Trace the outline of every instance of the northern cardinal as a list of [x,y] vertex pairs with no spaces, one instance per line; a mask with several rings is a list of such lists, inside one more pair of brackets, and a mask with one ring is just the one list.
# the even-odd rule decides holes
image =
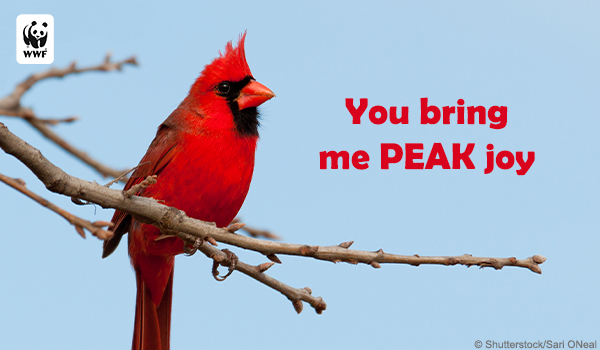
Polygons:
[[[249,189],[254,166],[255,150],[258,137],[258,106],[275,96],[273,92],[255,80],[247,64],[244,47],[245,32],[235,48],[228,42],[223,53],[206,66],[191,88],[188,95],[159,127],[155,138],[124,189],[128,189],[151,175],[158,175],[158,182],[140,191],[137,195],[154,198],[169,206],[173,206],[186,212],[188,216],[210,222],[215,222],[218,227],[227,226],[235,217],[242,205]],[[134,332],[132,348],[136,350],[169,350],[174,257],[184,251],[184,241],[175,237],[156,240],[161,234],[158,228],[137,221],[127,213],[116,211],[112,219],[114,236],[104,243],[103,257],[110,255],[116,248],[122,236],[129,231],[129,255],[136,274],[137,290]]]

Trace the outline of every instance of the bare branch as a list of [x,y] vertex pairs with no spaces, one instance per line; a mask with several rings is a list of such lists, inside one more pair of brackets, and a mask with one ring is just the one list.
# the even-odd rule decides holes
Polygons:
[[[306,287],[301,289],[291,287],[263,273],[274,264],[272,263],[264,263],[257,266],[248,265],[236,259],[235,266],[235,270],[239,271],[256,280],[278,291],[285,296],[292,302],[297,313],[302,312],[302,300],[313,307],[319,315],[326,309],[326,304],[321,297],[314,297],[310,288]],[[229,267],[232,262],[230,255],[212,246],[204,244],[197,248],[208,257],[212,259],[217,263]],[[193,240],[196,236],[188,235],[184,233],[177,235],[185,240]]]
[[540,264],[547,259],[538,254],[526,259],[481,257],[477,257],[467,254],[459,256],[435,256],[401,255],[385,253],[382,249],[374,252],[348,249],[339,245],[325,246],[306,245],[266,241],[229,233],[223,233],[217,230],[213,230],[209,233],[216,241],[259,252],[265,255],[275,262],[271,257],[277,258],[276,254],[303,256],[333,262],[345,262],[353,264],[364,263],[378,269],[382,263],[405,264],[416,266],[423,264],[444,265],[448,266],[457,264],[467,266],[491,267],[498,270],[506,266],[510,266],[526,268],[536,273],[541,274]]
[[18,111],[21,107],[20,103],[22,96],[36,84],[40,81],[52,78],[62,78],[69,75],[92,71],[102,71],[106,72],[116,70],[122,70],[123,65],[133,65],[137,66],[138,64],[134,56],[121,61],[115,62],[110,61],[111,54],[109,52],[105,57],[103,63],[93,66],[81,68],[76,67],[76,61],[72,62],[68,67],[62,68],[57,68],[53,67],[48,70],[31,75],[24,81],[17,85],[11,94],[0,100],[0,109],[14,110]]
[[[266,230],[262,230],[247,226],[248,225],[242,224],[244,226],[240,227],[251,236],[255,238],[263,237],[268,239],[275,240],[281,240],[280,236],[276,234]],[[232,222],[232,224],[234,224],[241,223],[241,219],[239,218],[235,218]],[[236,230],[234,231],[229,231],[232,232],[238,231]]]
[[80,218],[68,212],[29,190],[21,179],[13,179],[0,173],[0,180],[34,200],[43,206],[55,212],[64,218],[70,223],[75,226],[77,232],[85,239],[85,235],[84,228],[91,232],[95,236],[103,240],[112,237],[113,233],[109,231],[104,230],[103,227],[110,227],[114,224],[110,222],[101,221],[91,222]]
[[[28,122],[43,135],[74,156],[93,168],[104,177],[118,177],[125,171],[113,169],[92,158],[86,153],[74,147],[55,133],[44,123],[36,119],[27,119]],[[129,179],[125,177],[121,180],[125,182]]]
[[[121,70],[124,65],[137,65],[136,57],[132,57],[118,62],[110,62],[110,52],[101,64],[93,66],[81,68],[77,68],[75,62],[71,63],[68,67],[60,69],[54,67],[48,70],[34,74],[29,77],[24,81],[17,85],[12,93],[0,99],[0,115],[21,118],[26,121],[44,136],[68,152],[93,168],[103,176],[119,177],[124,171],[113,169],[103,164],[92,158],[86,153],[78,149],[71,145],[51,130],[47,125],[53,125],[64,122],[71,122],[77,119],[77,117],[72,117],[61,119],[42,119],[38,118],[31,108],[24,107],[20,104],[22,96],[40,81],[52,78],[63,78],[64,76],[92,71],[102,71],[106,72],[116,70]],[[125,183],[128,178],[121,178]]]
[[127,198],[129,198],[134,195],[139,191],[146,188],[151,185],[156,183],[157,181],[157,176],[155,175],[151,175],[153,176],[149,176],[140,183],[136,184],[126,191],[123,191],[123,195]]
[[236,222],[235,223],[235,218],[233,222],[231,223],[225,228],[228,232],[233,233],[244,227],[245,225],[244,223]]
[[134,171],[141,166],[147,164],[152,163],[149,161],[147,162],[141,163],[127,171],[123,173],[119,176],[115,178],[111,181],[104,185],[105,187],[110,188],[113,184],[122,180],[123,179],[127,179],[127,175],[132,172]]
[[[28,112],[26,108],[21,111],[7,110],[0,110],[0,115],[11,117],[15,117],[25,119],[35,118],[35,116]],[[56,125],[60,123],[70,123],[75,121],[79,119],[76,115],[71,117],[61,118],[36,118],[42,122],[51,125]]]
[[[508,266],[523,267],[537,273],[541,273],[540,265],[547,259],[537,254],[527,259],[474,257],[470,255],[438,257],[422,257],[417,255],[407,256],[384,253],[381,249],[374,252],[347,249],[352,243],[346,242],[332,246],[320,246],[284,243],[261,240],[232,233],[224,228],[218,228],[213,224],[190,218],[181,210],[163,205],[153,199],[135,196],[128,198],[120,191],[107,188],[96,183],[89,182],[67,174],[43,157],[40,152],[10,132],[4,125],[0,122],[0,148],[14,156],[27,166],[45,185],[51,191],[97,204],[105,208],[114,208],[132,214],[138,220],[158,227],[163,233],[183,237],[187,234],[192,236],[191,243],[197,237],[216,245],[216,241],[259,252],[267,256],[272,261],[281,263],[275,254],[296,255],[335,262],[364,263],[377,268],[382,263],[392,263],[409,264],[415,266],[422,264],[453,265],[460,264],[468,266],[492,267],[498,269]],[[313,305],[314,300],[310,301],[298,294],[293,294],[291,299],[297,311],[301,309],[298,299],[309,302],[316,308],[318,304]],[[266,278],[264,274],[255,275],[254,278],[282,292],[276,283]],[[204,252],[215,252],[207,249],[208,245],[204,244],[197,247]],[[250,276],[251,271],[238,269]]]

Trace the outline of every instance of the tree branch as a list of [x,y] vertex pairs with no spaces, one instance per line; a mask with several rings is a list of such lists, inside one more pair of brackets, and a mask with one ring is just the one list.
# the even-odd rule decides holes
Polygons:
[[[50,191],[94,203],[104,208],[114,208],[133,214],[138,221],[155,225],[160,228],[162,232],[174,232],[172,228],[177,229],[178,225],[172,220],[180,216],[187,221],[191,221],[193,228],[191,232],[187,231],[178,232],[178,236],[188,240],[192,237],[196,237],[216,243],[210,238],[208,229],[225,230],[216,228],[213,224],[189,218],[180,210],[160,204],[150,198],[134,196],[126,197],[125,191],[109,189],[94,182],[89,182],[67,174],[49,161],[36,149],[9,131],[4,124],[0,123],[0,146],[5,152],[14,156],[29,168],[46,186]],[[253,266],[238,262],[235,269],[280,292],[291,300],[297,312],[302,310],[301,301],[305,301],[312,305],[319,314],[325,309],[326,305],[321,298],[315,298],[305,289],[297,289],[290,287],[275,279],[264,274],[266,270],[265,265]],[[226,255],[218,249],[203,245],[199,249],[214,260],[229,267]]]
[[[280,236],[267,230],[263,230],[248,226],[244,224],[241,226],[242,230],[246,232],[252,237],[257,238],[262,237],[273,240],[281,240]],[[237,217],[231,222],[234,223],[239,223],[241,222],[241,218]],[[234,232],[237,231],[236,229]]]
[[123,66],[128,64],[137,66],[138,64],[134,56],[118,62],[110,62],[111,55],[109,52],[105,57],[104,62],[98,65],[81,68],[77,68],[75,60],[68,67],[60,69],[53,67],[48,70],[31,75],[24,81],[17,85],[12,93],[0,100],[0,109],[4,109],[18,111],[22,108],[20,103],[22,96],[36,84],[40,81],[52,78],[63,78],[64,76],[92,71],[102,71],[106,72],[116,70],[122,70]]
[[[47,125],[54,125],[63,122],[72,122],[78,118],[72,117],[61,119],[42,119],[38,118],[31,108],[24,107],[20,104],[22,96],[40,81],[52,78],[63,78],[64,76],[82,73],[92,71],[102,71],[106,72],[116,70],[122,70],[123,65],[138,65],[135,57],[116,62],[110,62],[110,53],[106,55],[103,63],[93,66],[81,68],[76,68],[76,62],[71,63],[68,67],[60,69],[54,67],[48,70],[31,75],[27,79],[16,86],[12,93],[0,99],[0,115],[21,118],[26,121],[44,136],[71,154],[96,170],[103,176],[117,177],[123,173],[123,171],[113,169],[97,161],[84,152],[71,145],[51,130]],[[122,181],[126,182],[128,178],[122,178]]]
[[[114,208],[132,214],[139,221],[156,226],[165,234],[178,236],[194,243],[186,234],[210,242],[214,240],[262,253],[274,262],[280,262],[276,254],[296,255],[335,262],[364,263],[377,268],[383,263],[398,263],[416,266],[423,264],[452,265],[460,264],[468,266],[492,267],[498,269],[508,266],[525,267],[536,273],[542,273],[539,267],[546,259],[538,254],[526,259],[474,257],[469,255],[442,257],[422,257],[417,255],[407,256],[384,253],[381,249],[375,252],[352,250],[348,249],[353,242],[344,242],[337,246],[319,246],[283,243],[261,240],[236,234],[225,228],[218,228],[213,224],[190,218],[181,210],[160,204],[154,199],[135,196],[127,197],[123,191],[113,190],[94,183],[83,180],[67,174],[49,161],[36,149],[10,132],[4,125],[0,122],[0,148],[14,156],[27,166],[45,185],[51,191],[97,204],[105,208]],[[308,301],[306,295],[303,299],[298,295],[289,295],[265,282],[263,277],[258,280],[284,293],[293,303],[298,311],[297,300],[307,301],[318,311],[318,303]],[[200,249],[207,254],[216,253],[211,250],[204,251],[201,244]]]
[[[306,302],[313,307],[319,315],[326,309],[326,304],[321,297],[316,297],[312,296],[312,290],[307,287],[300,289],[291,287],[263,273],[274,264],[272,263],[267,263],[256,266],[249,265],[239,261],[235,265],[235,270],[239,271],[256,280],[278,291],[289,299],[292,303],[297,313],[302,312],[302,301]],[[231,266],[231,262],[227,255],[219,249],[207,244],[204,244],[198,248],[203,254],[224,266]],[[195,237],[188,235],[188,240]]]
[[[19,118],[23,119],[36,118],[36,117],[30,113],[27,113],[27,111],[25,108],[23,111],[7,110],[0,110],[0,115]],[[71,117],[61,118],[37,118],[40,121],[50,125],[56,125],[62,123],[70,123],[75,121],[79,119],[76,115]]]
[[85,235],[84,228],[91,232],[95,236],[101,239],[105,239],[112,237],[113,233],[109,231],[104,230],[103,227],[110,227],[114,224],[110,222],[101,221],[91,222],[80,218],[68,212],[36,194],[26,188],[24,181],[8,177],[0,173],[0,180],[34,200],[43,206],[55,212],[64,218],[75,227],[76,231],[85,239]]

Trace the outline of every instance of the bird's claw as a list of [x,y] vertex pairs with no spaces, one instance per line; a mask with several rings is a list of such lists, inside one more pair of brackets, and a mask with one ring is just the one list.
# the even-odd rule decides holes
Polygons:
[[198,249],[204,242],[202,239],[197,237],[191,247],[186,244],[184,244],[184,252],[186,255],[187,256],[191,256],[195,254]]
[[229,261],[229,265],[228,272],[225,276],[219,276],[218,268],[220,264],[219,262],[215,261],[213,263],[212,274],[214,278],[218,281],[223,281],[231,275],[235,269],[236,265],[239,260],[237,256],[234,253],[227,249],[222,249],[222,252],[226,254],[227,256],[228,257],[221,262]]

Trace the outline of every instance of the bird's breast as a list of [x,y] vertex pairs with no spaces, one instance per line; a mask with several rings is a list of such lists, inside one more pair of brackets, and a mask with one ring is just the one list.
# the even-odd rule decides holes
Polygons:
[[[175,145],[173,157],[158,175],[157,183],[147,187],[142,196],[153,198],[163,204],[183,210],[190,217],[209,222],[215,222],[218,227],[225,227],[234,219],[241,207],[248,192],[253,173],[256,138],[242,138],[231,135],[209,136],[186,135]],[[168,257],[183,253],[183,245],[180,239],[172,238],[155,241],[162,233],[153,225],[141,224],[132,228],[129,251],[133,262],[138,254]]]
[[230,134],[206,136],[186,135],[176,147],[176,153],[171,161],[158,177],[158,183],[148,188],[147,195],[160,200],[164,200],[165,204],[176,207],[186,212],[188,216],[202,220],[216,223],[220,227],[228,225],[238,213],[248,192],[253,172],[256,143],[256,139],[238,137],[234,133]]

